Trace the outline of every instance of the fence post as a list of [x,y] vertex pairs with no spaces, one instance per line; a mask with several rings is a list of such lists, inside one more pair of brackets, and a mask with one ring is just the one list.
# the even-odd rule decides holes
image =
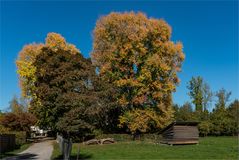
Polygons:
[[69,160],[70,158],[70,156],[72,148],[72,139],[71,138],[65,139],[63,138],[64,143],[63,144],[63,152],[64,160]]
[[77,160],[79,159],[80,147],[80,142],[78,145],[77,156]]

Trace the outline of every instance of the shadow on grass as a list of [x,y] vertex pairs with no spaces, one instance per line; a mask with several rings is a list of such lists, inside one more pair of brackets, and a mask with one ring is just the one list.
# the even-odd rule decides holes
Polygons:
[[[79,160],[87,160],[91,158],[93,156],[90,154],[80,154],[79,156]],[[76,160],[77,159],[77,155],[72,155],[71,157],[70,155],[70,160]],[[63,156],[61,155],[53,159],[56,160],[62,160],[63,158]]]
[[27,153],[23,154],[4,154],[8,157],[6,158],[3,159],[5,160],[32,160],[37,159],[36,154],[32,154]]
[[13,150],[19,150],[21,147],[21,145],[15,145],[14,149],[10,150],[8,150],[5,152],[0,154],[0,159],[2,159],[6,157],[10,157],[15,156],[18,154],[12,153],[10,153],[15,151]]
[[9,157],[16,156],[16,154],[8,153],[1,153],[0,155],[0,159],[2,160],[4,158]]

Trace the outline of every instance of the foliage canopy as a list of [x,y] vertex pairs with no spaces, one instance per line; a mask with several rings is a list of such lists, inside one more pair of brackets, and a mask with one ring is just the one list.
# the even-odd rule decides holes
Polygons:
[[181,69],[181,65],[184,59],[184,54],[182,50],[182,46],[181,42],[175,43],[170,40],[171,34],[171,27],[163,20],[148,18],[142,13],[127,12],[125,13],[112,13],[106,16],[100,18],[97,22],[94,32],[94,42],[93,51],[91,55],[93,63],[98,69],[100,76],[106,81],[115,85],[119,91],[118,102],[122,107],[125,114],[121,116],[120,120],[122,124],[120,125],[126,124],[132,133],[137,130],[144,131],[148,130],[148,124],[153,122],[157,127],[161,128],[167,123],[169,123],[172,117],[171,95],[179,81],[177,74]]

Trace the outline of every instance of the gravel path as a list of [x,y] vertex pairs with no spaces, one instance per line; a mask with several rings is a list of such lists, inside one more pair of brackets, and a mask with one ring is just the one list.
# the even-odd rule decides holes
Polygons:
[[46,140],[48,141],[38,142],[40,143],[35,143],[27,149],[24,151],[18,154],[17,156],[6,158],[6,160],[21,160],[25,159],[30,160],[50,160],[51,155],[53,150],[53,144],[52,146],[53,140]]

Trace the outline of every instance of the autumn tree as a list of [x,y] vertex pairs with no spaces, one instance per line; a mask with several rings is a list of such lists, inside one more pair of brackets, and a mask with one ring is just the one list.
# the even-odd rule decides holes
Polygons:
[[11,113],[7,113],[1,118],[0,125],[2,125],[7,128],[8,128],[12,131],[25,131],[29,133],[30,131],[30,127],[34,125],[35,124],[37,120],[35,116],[33,114],[25,112],[19,113],[20,114],[13,113],[9,112]]
[[[54,33],[49,33],[44,44],[26,45],[19,54],[17,62],[19,77],[21,85],[22,93],[27,100],[26,102],[30,102],[29,110],[38,117],[38,125],[45,127],[50,127],[54,130],[66,129],[67,127],[62,128],[63,124],[68,124],[66,120],[71,114],[71,109],[78,111],[83,111],[81,107],[85,108],[85,117],[90,115],[91,118],[84,121],[104,131],[115,131],[117,127],[119,113],[121,113],[115,103],[115,94],[114,86],[104,81],[96,74],[95,69],[92,65],[90,59],[84,59],[79,50],[73,45],[66,42],[66,41],[60,34]],[[71,117],[77,118],[84,113],[73,112],[78,116]]]
[[[30,106],[29,110],[37,115],[38,111],[41,110],[42,104],[39,96],[37,96],[36,84],[37,80],[36,73],[37,73],[37,69],[35,64],[38,60],[37,58],[42,51],[43,48],[47,48],[56,51],[60,50],[67,51],[71,54],[75,55],[79,53],[79,51],[74,45],[67,43],[65,39],[59,34],[55,33],[49,33],[46,39],[44,44],[31,44],[24,46],[22,50],[19,53],[18,60],[17,58],[16,64],[18,69],[17,72],[19,76],[19,79],[22,95],[25,98],[31,103],[31,108]],[[38,124],[41,124],[40,120]]]
[[39,53],[41,49],[44,45],[42,44],[37,44],[33,43],[25,46],[23,48],[19,53],[18,58],[16,62],[17,68],[17,72],[19,76],[19,80],[22,96],[31,99],[29,98],[34,98],[34,93],[35,87],[34,89],[35,75],[36,69],[33,65],[34,60],[35,62],[36,57]]
[[30,113],[25,111],[24,108],[23,104],[20,103],[16,96],[14,96],[12,100],[10,102],[10,112],[5,113],[0,116],[0,127],[3,132],[2,127],[4,127],[6,132],[6,130],[11,131],[26,131],[28,134],[30,131],[30,127],[35,124],[37,120],[35,116],[34,115]]
[[120,118],[120,126],[127,126],[133,134],[138,131],[143,132],[150,130],[151,126],[161,128],[165,125],[170,122],[173,114],[171,93],[175,90],[176,86],[179,82],[177,75],[181,68],[181,64],[184,59],[184,55],[182,50],[182,46],[181,42],[175,43],[170,40],[171,36],[171,27],[163,20],[148,18],[142,13],[127,12],[125,13],[112,13],[99,19],[94,30],[94,42],[93,51],[91,55],[93,63],[97,68],[100,76],[106,81],[116,86],[117,90],[118,102],[124,113]]
[[[48,47],[44,47],[41,52],[37,57],[37,61],[33,62],[36,69],[36,75],[35,88],[37,89],[35,92],[41,103],[41,107],[35,107],[34,112],[39,119],[39,125],[44,126],[51,127],[53,130],[58,131],[64,135],[69,137],[77,133],[82,135],[91,133],[95,127],[104,128],[104,129],[112,125],[113,118],[109,116],[108,112],[114,111],[114,92],[113,87],[110,87],[105,83],[99,79],[95,72],[95,69],[92,65],[90,59],[85,59],[80,53],[72,55],[70,50],[66,51],[61,49],[53,50]],[[35,103],[33,100],[32,104],[33,108]]]
[[91,86],[89,67],[90,61],[84,58],[80,53],[74,54],[69,50],[66,51],[60,48],[55,50],[48,47],[43,47],[40,54],[37,56],[37,60],[33,63],[36,68],[36,72],[35,74],[36,80],[33,86],[36,88],[35,93],[41,103],[41,107],[35,106],[36,103],[33,100],[31,105],[35,108],[33,110],[39,119],[39,125],[44,126],[50,127],[54,130],[56,130],[56,124],[61,116],[62,118],[64,114],[69,111],[73,108],[83,106],[85,102],[88,98],[86,93],[90,90]]
[[35,94],[35,88],[34,84],[36,80],[35,74],[36,72],[36,67],[32,64],[36,61],[36,57],[40,54],[42,47],[46,47],[50,48],[54,50],[60,49],[65,50],[70,50],[72,54],[80,53],[79,52],[79,51],[74,45],[67,43],[65,39],[59,34],[55,33],[49,33],[45,41],[45,44],[39,43],[41,44],[32,43],[34,44],[25,45],[23,48],[19,53],[18,58],[16,61],[17,68],[17,72],[19,76],[19,80],[22,96],[30,100],[35,98],[35,102],[39,105],[41,104],[38,100],[37,102],[37,97]]
[[4,119],[5,113],[4,113],[0,111],[0,133],[7,133],[10,129],[5,127],[5,126],[2,125],[2,120]]
[[19,102],[16,96],[14,96],[10,102],[9,101],[10,105],[9,107],[12,113],[18,114],[22,112],[23,112],[23,107]]

